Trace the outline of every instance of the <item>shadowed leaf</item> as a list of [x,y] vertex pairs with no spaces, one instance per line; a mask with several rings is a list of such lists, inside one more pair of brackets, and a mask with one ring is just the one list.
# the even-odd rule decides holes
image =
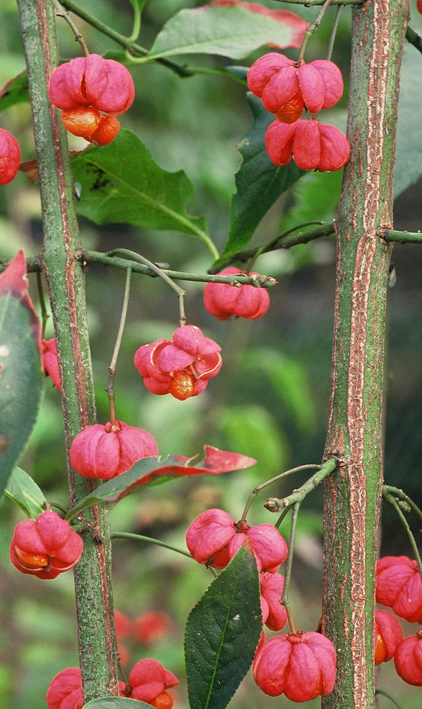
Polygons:
[[0,495],[2,494],[10,474],[21,455],[26,445],[35,423],[42,390],[41,345],[41,331],[38,319],[27,291],[28,283],[26,275],[26,264],[24,255],[21,250],[11,263],[0,276]]

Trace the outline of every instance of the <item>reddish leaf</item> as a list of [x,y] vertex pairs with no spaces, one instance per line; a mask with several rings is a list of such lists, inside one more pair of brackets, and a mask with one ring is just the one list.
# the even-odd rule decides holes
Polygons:
[[[242,0],[214,0],[207,5],[197,9],[206,9],[213,6],[225,6],[227,7],[240,6],[253,13],[262,14],[267,16],[274,20],[281,22],[281,23],[294,29],[295,33],[289,46],[294,47],[300,47],[306,30],[308,25],[301,17],[289,11],[283,10],[271,10],[256,3],[243,2]],[[279,48],[283,48],[287,45],[281,45],[269,43],[267,46],[271,46]]]
[[128,471],[106,482],[98,487],[88,496],[79,502],[67,515],[68,519],[74,517],[76,513],[93,504],[104,502],[115,503],[138,488],[161,482],[165,482],[173,478],[206,474],[213,475],[244,469],[256,464],[255,459],[239,454],[220,450],[210,446],[205,446],[205,458],[197,465],[188,465],[199,456],[189,459],[182,456],[169,456],[164,460],[154,457],[148,457],[139,461]]

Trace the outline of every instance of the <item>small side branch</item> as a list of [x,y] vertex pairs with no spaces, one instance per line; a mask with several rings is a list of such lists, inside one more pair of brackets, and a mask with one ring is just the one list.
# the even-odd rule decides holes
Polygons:
[[299,488],[293,491],[291,495],[281,499],[271,498],[266,502],[265,506],[269,511],[276,512],[290,508],[297,503],[301,504],[306,496],[311,492],[327,477],[338,467],[338,460],[335,458],[329,458],[312,477],[308,479],[306,483]]
[[126,272],[126,280],[123,304],[119,328],[113,353],[111,362],[109,368],[109,375],[108,384],[105,390],[109,398],[110,412],[110,420],[113,425],[116,421],[114,382],[116,371],[116,367],[126,320],[129,298],[132,269],[129,265]]
[[387,486],[383,486],[382,492],[384,500],[390,504],[395,510],[400,520],[406,531],[407,535],[418,565],[419,572],[422,579],[422,563],[417,544],[414,536],[397,499],[387,490]]
[[418,51],[422,53],[422,39],[420,35],[410,27],[408,25],[406,32],[406,40],[415,47]]

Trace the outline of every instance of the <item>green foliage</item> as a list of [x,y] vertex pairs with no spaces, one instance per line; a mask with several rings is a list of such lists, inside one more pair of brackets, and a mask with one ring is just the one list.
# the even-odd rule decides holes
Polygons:
[[4,86],[0,96],[0,112],[16,104],[29,102],[28,79],[26,70],[18,75]]
[[110,698],[96,699],[91,701],[84,705],[84,709],[131,709],[150,709],[151,705],[141,701],[120,697],[108,697]]
[[288,453],[288,444],[273,415],[260,405],[251,405],[249,406],[236,406],[224,407],[221,412],[220,423],[224,436],[225,446],[230,450],[237,450],[258,460],[258,464],[253,470],[253,475],[268,478],[282,470],[287,463]]
[[222,254],[214,266],[218,265],[235,254],[248,244],[258,224],[281,194],[291,187],[304,173],[293,162],[288,165],[280,167],[275,166],[268,157],[265,146],[265,133],[275,117],[263,108],[261,100],[248,93],[248,101],[253,114],[254,120],[253,126],[237,145],[239,151],[243,158],[241,166],[236,176],[236,185],[237,191],[233,196],[231,206],[228,240]]
[[79,213],[98,224],[105,224],[113,222],[123,222],[159,230],[176,230],[209,242],[204,219],[187,215],[185,209],[194,192],[193,184],[182,170],[176,173],[167,172],[156,164],[140,139],[132,131],[121,130],[117,138],[109,145],[102,147],[91,147],[76,156],[72,161],[74,178],[82,187],[78,208]]
[[45,511],[45,498],[41,490],[31,477],[25,472],[19,468],[15,467],[10,477],[5,491],[5,495],[22,509],[28,517],[35,519]]
[[241,547],[235,557],[209,588],[190,614],[187,622],[185,638],[185,652],[190,709],[224,709],[227,705],[252,663],[262,630],[262,618],[260,602],[260,590],[258,570],[255,559],[246,547]]
[[254,13],[242,7],[210,7],[205,9],[181,10],[166,23],[156,38],[148,56],[152,59],[187,54],[215,54],[237,59],[242,59],[261,46],[271,44],[285,47],[293,45],[297,29],[270,17]]
[[312,394],[305,370],[299,362],[277,351],[264,348],[260,349],[250,349],[244,354],[243,365],[245,369],[260,369],[265,372],[276,392],[295,418],[298,426],[303,432],[309,432],[315,424],[315,413]]
[[422,173],[422,126],[416,101],[422,94],[422,58],[413,47],[406,47],[401,70],[400,91],[396,146],[396,158],[394,178],[394,196],[396,197],[400,194],[410,185],[418,180]]
[[25,300],[25,295],[22,300],[14,294],[8,293],[0,297],[0,465],[0,497],[3,492],[10,474],[25,448],[36,421],[42,389],[42,374],[36,332],[38,322],[34,313]]

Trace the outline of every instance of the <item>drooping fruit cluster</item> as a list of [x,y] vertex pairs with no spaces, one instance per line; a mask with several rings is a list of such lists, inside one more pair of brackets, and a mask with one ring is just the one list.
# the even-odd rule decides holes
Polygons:
[[134,98],[134,84],[130,73],[125,66],[113,60],[104,58],[96,54],[92,54],[87,57],[79,57],[57,67],[52,75],[49,86],[49,96],[54,105],[62,110],[62,122],[69,132],[99,145],[105,145],[111,142],[119,132],[120,126],[117,116],[122,114],[132,105]]
[[[262,317],[267,312],[270,302],[269,294],[267,289],[245,284],[235,286],[230,284],[214,283],[207,283],[204,289],[204,305],[207,311],[221,321],[227,320],[232,316],[253,320]],[[253,272],[247,273],[234,267],[229,267],[217,275],[232,275],[237,274],[241,275],[258,276],[259,274]]]
[[71,529],[70,524],[51,511],[46,511],[35,520],[28,519],[19,522],[15,528],[10,548],[10,558],[15,567],[23,573],[34,575],[42,579],[54,579],[60,574],[74,567],[81,557],[83,549],[83,543],[81,537]]
[[260,574],[261,594],[261,606],[264,623],[272,630],[279,630],[283,628],[287,619],[285,608],[280,604],[284,583],[283,577],[276,574],[280,566],[286,559],[288,555],[288,550],[286,542],[276,528],[269,524],[263,524],[251,527],[243,520],[238,523],[225,511],[217,509],[210,509],[198,516],[188,528],[186,536],[186,543],[192,557],[200,563],[218,569],[224,569],[242,545],[247,543],[251,552],[255,557]]
[[[125,697],[145,702],[158,709],[173,709],[173,700],[166,690],[180,684],[174,674],[167,670],[156,660],[150,658],[141,660],[135,664],[129,676],[129,684],[119,681],[119,696]],[[47,692],[46,701],[48,709],[83,709],[83,698],[81,672],[78,667],[71,667],[63,670],[54,677]]]
[[182,400],[198,395],[204,391],[210,379],[217,375],[220,370],[222,363],[219,345],[211,339],[204,337],[198,326],[186,325],[177,329],[173,334],[172,341],[165,339],[160,339],[150,344],[141,346],[135,354],[134,361],[136,367],[143,378],[144,383],[147,389],[154,394],[163,395],[170,393],[175,398]]
[[317,60],[307,64],[303,61],[295,62],[276,52],[272,52],[258,59],[250,68],[247,79],[249,88],[253,94],[261,98],[265,109],[275,114],[276,120],[270,126],[266,134],[266,149],[271,160],[276,166],[288,165],[293,158],[300,169],[315,169],[321,171],[332,171],[340,169],[349,160],[350,146],[346,137],[334,126],[319,123],[314,117],[309,121],[300,121],[304,108],[314,115],[321,110],[330,108],[338,102],[343,92],[343,82],[340,70],[333,62],[325,60]]
[[21,154],[18,142],[12,134],[6,130],[0,128],[0,185],[7,184],[13,180],[16,175],[19,168]]
[[70,450],[70,461],[74,470],[84,477],[91,478],[108,479],[113,478],[130,469],[137,461],[150,456],[158,456],[158,449],[154,438],[146,431],[128,425],[121,421],[117,421],[113,424],[109,421],[105,426],[101,424],[95,424],[84,429],[75,437]]
[[[378,603],[392,608],[395,614],[409,622],[422,623],[422,582],[417,562],[405,556],[398,557],[383,557],[377,563],[376,592],[376,599]],[[392,615],[384,611],[377,611],[375,619],[376,648],[375,653],[375,663],[389,660],[394,656],[395,667],[398,674],[403,680],[412,685],[422,686],[422,629],[418,630],[415,635],[402,639],[402,632],[398,622]],[[384,655],[386,659],[378,659]]]

